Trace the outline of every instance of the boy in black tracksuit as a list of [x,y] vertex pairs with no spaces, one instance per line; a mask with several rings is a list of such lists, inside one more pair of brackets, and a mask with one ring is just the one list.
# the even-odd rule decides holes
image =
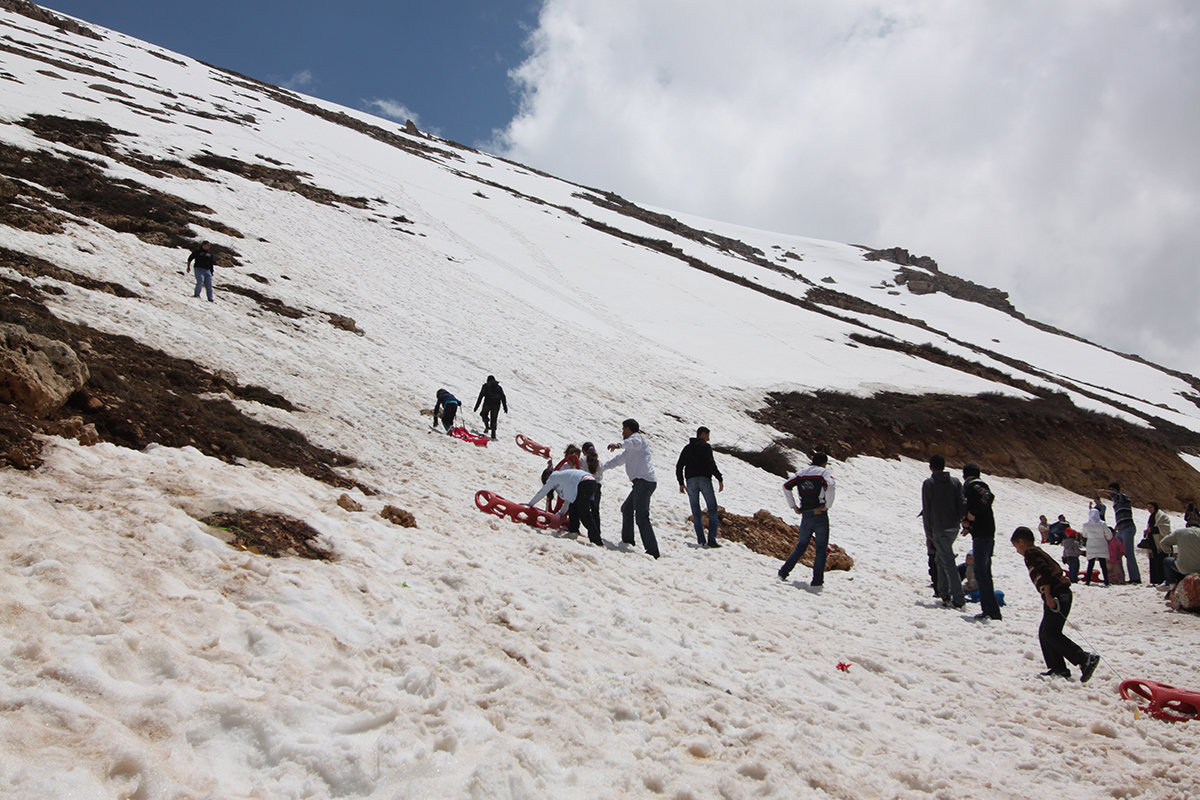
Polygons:
[[1046,677],[1056,676],[1071,680],[1071,674],[1066,665],[1067,660],[1081,668],[1081,682],[1086,683],[1092,676],[1101,658],[1097,653],[1088,654],[1062,632],[1072,605],[1072,594],[1069,581],[1055,560],[1035,545],[1032,530],[1022,526],[1015,530],[1011,538],[1013,546],[1024,559],[1032,581],[1043,598],[1043,615],[1039,630],[1039,639],[1047,671],[1041,674]]

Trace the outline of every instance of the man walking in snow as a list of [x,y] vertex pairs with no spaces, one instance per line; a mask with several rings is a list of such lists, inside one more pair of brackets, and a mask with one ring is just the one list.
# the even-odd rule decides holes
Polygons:
[[[815,587],[823,586],[823,578],[828,552],[829,528],[828,510],[833,504],[835,493],[834,477],[827,467],[828,459],[825,453],[817,451],[812,457],[810,465],[797,473],[782,485],[789,506],[797,513],[802,514],[797,545],[778,572],[779,579],[786,581],[792,570],[807,550],[809,543],[815,536],[813,573],[809,585]],[[793,490],[799,495],[799,504],[796,501]]]
[[[717,536],[719,521],[718,508],[712,482],[714,476],[718,479],[719,491],[723,491],[723,478],[715,463],[712,448],[709,443],[710,433],[709,428],[701,426],[680,453],[675,469],[680,491],[688,496],[698,543],[702,547],[718,548]],[[704,498],[708,514],[708,530],[706,542],[699,501],[702,494]]]
[[1100,491],[1109,496],[1113,506],[1116,534],[1124,547],[1127,583],[1140,585],[1141,581],[1135,546],[1136,525],[1133,519],[1132,504],[1130,497],[1122,492],[1119,481],[1110,483],[1108,489]]
[[206,289],[207,300],[213,303],[213,293],[212,282],[215,264],[210,242],[204,241],[198,248],[191,253],[186,263],[185,271],[190,271],[194,267],[195,282],[194,297],[199,298],[202,288]]
[[995,594],[991,566],[994,547],[995,521],[992,507],[994,498],[989,486],[980,479],[980,467],[972,462],[963,466],[963,485],[966,507],[966,513],[963,520],[963,529],[971,534],[974,573],[980,597],[981,613],[976,615],[976,619],[1001,620],[1001,613]]
[[1089,682],[1101,658],[1097,653],[1086,653],[1062,632],[1072,605],[1072,593],[1069,581],[1055,560],[1035,545],[1032,531],[1026,527],[1017,527],[1010,540],[1018,553],[1023,557],[1032,581],[1043,598],[1043,615],[1039,630],[1039,641],[1047,671],[1040,674],[1044,677],[1061,677],[1070,681],[1072,676],[1066,666],[1067,661],[1081,668],[1081,683]]
[[635,544],[634,529],[635,520],[646,552],[657,559],[660,555],[656,539],[650,520],[649,511],[650,499],[657,486],[656,478],[648,442],[641,432],[638,422],[632,418],[624,420],[622,429],[623,442],[608,445],[608,449],[621,451],[603,465],[603,471],[624,464],[628,476],[632,484],[631,492],[622,504],[622,542],[629,545]]
[[504,412],[508,413],[506,398],[501,386],[493,375],[489,375],[481,389],[473,410],[478,411],[482,402],[483,407],[482,418],[485,431],[493,441],[496,437],[497,420],[500,408],[503,407]]
[[931,476],[924,481],[922,488],[922,516],[926,535],[934,541],[938,578],[938,593],[945,606],[960,609],[965,605],[965,597],[958,571],[953,547],[960,530],[961,522],[966,510],[961,483],[945,471],[945,459],[941,454],[934,454],[929,461]]

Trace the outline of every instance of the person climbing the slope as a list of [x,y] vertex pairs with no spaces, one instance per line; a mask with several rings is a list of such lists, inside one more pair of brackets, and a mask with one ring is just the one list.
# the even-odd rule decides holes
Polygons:
[[193,296],[199,299],[202,287],[206,290],[207,300],[213,303],[213,287],[212,283],[215,264],[210,242],[205,241],[189,255],[186,264],[185,271],[191,271],[194,263],[195,288]]
[[506,397],[503,389],[494,376],[489,374],[481,389],[474,407],[475,412],[479,410],[481,403],[483,408],[482,415],[484,431],[491,439],[495,439],[496,435],[498,415],[501,408],[508,414]]
[[433,413],[433,428],[437,427],[440,415],[445,430],[447,434],[451,432],[460,401],[452,394],[443,388],[436,392],[436,401]]

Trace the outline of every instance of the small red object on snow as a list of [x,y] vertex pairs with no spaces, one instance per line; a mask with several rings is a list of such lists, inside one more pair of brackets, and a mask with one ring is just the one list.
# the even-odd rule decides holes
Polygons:
[[527,438],[520,434],[516,434],[515,440],[519,447],[526,451],[546,458],[550,458],[550,451],[549,447],[541,445]]
[[845,672],[849,672],[849,670],[852,665],[851,663],[839,662],[837,665],[837,670]]
[[1148,706],[1139,706],[1140,709],[1161,720],[1174,722],[1200,719],[1200,692],[1179,689],[1170,685],[1146,680],[1135,679],[1122,682],[1118,688],[1122,699],[1132,699],[1131,694],[1150,701]]

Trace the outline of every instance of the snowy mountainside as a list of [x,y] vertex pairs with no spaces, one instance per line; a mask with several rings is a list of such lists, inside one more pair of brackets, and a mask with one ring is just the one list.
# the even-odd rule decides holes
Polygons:
[[[997,542],[996,582],[1010,595],[1004,624],[973,625],[930,600],[915,504],[926,450],[839,458],[834,537],[857,561],[819,593],[773,579],[779,564],[737,544],[699,551],[671,475],[676,453],[701,423],[729,450],[756,452],[780,440],[783,429],[752,416],[771,394],[833,392],[868,400],[879,393],[1032,399],[1047,391],[1156,437],[1200,432],[1196,381],[1029,323],[1002,309],[897,283],[897,264],[864,259],[865,248],[749,229],[639,206],[377,118],[243,78],[108,30],[91,36],[0,10],[0,315],[71,343],[93,373],[82,393],[43,426],[36,469],[1,469],[0,785],[16,796],[241,797],[933,797],[1095,796],[1094,780],[1114,796],[1183,797],[1199,793],[1197,756],[1119,702],[1113,678],[1145,674],[1197,686],[1191,617],[1161,614],[1154,591],[1132,586],[1081,594],[1076,619],[1110,662],[1103,679],[1064,688],[1025,678],[1041,669],[1035,636],[1038,614],[1022,564]],[[560,450],[569,441],[616,442],[626,416],[639,418],[653,446],[660,484],[652,509],[664,557],[653,561],[635,548],[595,547],[479,514],[471,498],[483,487],[520,501],[533,494],[542,462],[512,445],[517,431]],[[330,561],[262,557],[200,521],[235,508],[289,514],[315,528]],[[497,441],[483,449],[430,432],[428,411],[439,386],[457,393],[468,410],[488,373],[499,377],[510,399]],[[995,478],[1002,532],[1046,513],[1082,513],[1085,496],[1017,476]],[[721,454],[730,513],[783,512],[777,477]],[[193,299],[185,249],[204,238],[217,247],[216,303]],[[626,477],[617,470],[604,477],[603,537],[614,543]],[[94,424],[103,440],[90,448],[55,430],[70,415]],[[411,511],[418,527],[398,528],[378,516],[387,504]],[[285,461],[281,443],[306,446],[320,464]],[[796,464],[821,434],[788,451]],[[344,492],[366,511],[337,505]],[[1143,629],[1155,646],[1122,634]]]

